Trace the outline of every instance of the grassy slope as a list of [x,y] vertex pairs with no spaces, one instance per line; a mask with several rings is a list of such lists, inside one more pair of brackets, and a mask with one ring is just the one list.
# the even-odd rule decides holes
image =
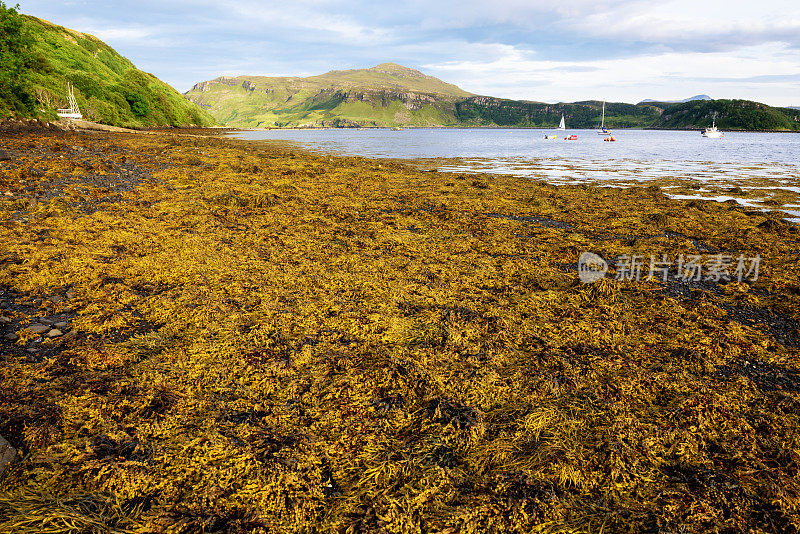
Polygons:
[[[207,109],[221,122],[238,126],[275,126],[313,124],[319,125],[337,119],[378,126],[408,125],[424,126],[430,125],[455,124],[454,102],[473,95],[453,85],[399,65],[388,63],[368,69],[333,71],[322,75],[305,78],[289,77],[253,77],[221,78],[200,84],[187,93],[190,99]],[[433,101],[410,110],[400,100],[417,97],[428,97]]]
[[59,26],[37,18],[26,16],[26,21],[35,40],[35,50],[39,58],[32,76],[32,89],[41,113],[51,119],[55,119],[55,109],[66,106],[66,84],[70,81],[75,87],[75,95],[84,117],[90,120],[118,126],[136,127],[162,125],[208,125],[216,123],[213,118],[168,85],[151,75],[136,69],[132,63],[96,37]]
[[473,95],[452,84],[446,83],[434,77],[425,75],[418,71],[392,63],[385,63],[369,69],[335,70],[321,75],[304,78],[292,77],[277,77],[243,76],[234,79],[243,81],[248,80],[261,87],[279,88],[285,92],[295,92],[299,90],[305,90],[315,92],[329,88],[348,90],[380,90],[389,89],[401,91],[410,91],[454,97],[468,97]]

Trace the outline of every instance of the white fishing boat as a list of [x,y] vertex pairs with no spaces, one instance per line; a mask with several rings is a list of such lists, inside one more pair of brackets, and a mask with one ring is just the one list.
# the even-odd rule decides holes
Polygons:
[[602,111],[601,118],[599,126],[599,130],[597,132],[598,135],[610,136],[612,132],[605,127],[605,100],[602,106]]
[[72,85],[68,83],[67,86],[67,92],[68,102],[71,108],[65,109],[58,109],[57,114],[60,118],[75,119],[79,120],[82,119],[82,114],[81,114],[76,100],[74,96],[74,91]]
[[718,139],[724,137],[724,133],[720,132],[718,128],[716,127],[715,122],[715,118],[712,122],[712,127],[706,128],[702,131],[702,136],[706,138],[714,138]]
[[565,119],[564,115],[562,114],[561,120],[557,130],[566,130]]

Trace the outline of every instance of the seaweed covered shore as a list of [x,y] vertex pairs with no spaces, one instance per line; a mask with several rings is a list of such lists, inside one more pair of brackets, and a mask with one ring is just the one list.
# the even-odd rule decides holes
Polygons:
[[[515,177],[426,172],[395,162],[311,154],[281,145],[163,133],[148,135],[57,132],[9,132],[0,142],[0,432],[18,453],[0,477],[0,532],[65,532],[311,532],[462,533],[507,532],[796,532],[800,526],[800,278],[800,231],[781,216],[728,203],[671,200],[657,187],[607,188],[556,186]],[[718,281],[681,279],[678,272],[638,280],[610,275],[593,283],[580,283],[577,262],[584,250],[605,258],[726,255],[762,258],[759,277]]]

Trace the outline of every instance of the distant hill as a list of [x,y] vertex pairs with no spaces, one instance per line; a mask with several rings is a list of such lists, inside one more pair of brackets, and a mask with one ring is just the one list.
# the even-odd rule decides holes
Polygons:
[[696,101],[666,106],[658,119],[651,127],[675,129],[700,128],[710,126],[715,117],[717,126],[727,130],[785,130],[796,131],[800,130],[800,122],[796,112],[787,108],[777,108],[761,103],[744,100],[722,100]]
[[[13,92],[14,97],[0,98],[0,118],[15,116],[39,116],[53,120],[57,118],[55,112],[57,108],[67,107],[66,88],[68,82],[74,85],[76,99],[85,118],[96,122],[127,127],[199,125],[203,126],[215,124],[214,118],[169,86],[152,75],[138,70],[132,63],[96,37],[33,17],[18,14],[0,5],[0,17],[21,23],[21,40],[30,39],[30,48],[24,53],[29,56],[21,72],[14,72],[14,79],[25,78]],[[0,81],[7,66],[3,63],[0,67]]]
[[642,101],[638,104],[656,103],[671,104],[681,103],[685,103],[693,101],[712,100],[710,96],[704,94],[702,95],[697,95],[681,100],[663,101],[648,99]]
[[[555,128],[564,115],[568,128],[592,128],[598,126],[603,102],[595,101],[551,104],[474,95],[436,78],[394,63],[385,63],[372,68],[337,71],[310,77],[262,77],[254,76],[222,77],[197,84],[185,95],[209,112],[221,123],[239,127],[331,126],[338,127],[374,126],[438,126]],[[759,129],[798,130],[800,125],[794,118],[795,113],[786,108],[774,108],[756,102],[712,100],[706,95],[698,95],[679,103],[647,101],[637,104],[606,102],[606,126],[612,128],[700,128],[710,125],[716,112],[719,126],[728,129]]]
[[[551,104],[510,100],[483,96],[475,96],[457,102],[455,113],[458,124],[465,126],[493,126],[554,128],[559,124],[562,114],[565,118],[568,128],[592,128],[598,125],[602,111],[602,102],[596,101]],[[657,120],[660,114],[660,109],[649,106],[640,106],[623,103],[606,103],[606,126],[612,128],[635,128],[648,126]]]
[[185,96],[208,111],[221,122],[236,126],[290,126],[307,125],[326,126],[369,125],[376,126],[415,125],[419,126],[449,124],[454,122],[452,111],[455,101],[473,96],[457,87],[412,69],[392,63],[385,63],[369,69],[343,70],[305,78],[252,76],[222,77],[196,84]]

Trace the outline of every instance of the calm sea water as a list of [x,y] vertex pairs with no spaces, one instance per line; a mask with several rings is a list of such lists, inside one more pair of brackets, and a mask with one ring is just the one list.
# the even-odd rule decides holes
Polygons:
[[[472,171],[513,174],[541,179],[557,183],[576,183],[627,184],[661,178],[669,178],[711,186],[710,191],[735,186],[745,189],[759,189],[766,198],[777,188],[800,195],[800,134],[784,133],[748,133],[728,132],[723,139],[705,139],[698,132],[638,130],[614,130],[615,143],[607,142],[593,130],[570,130],[558,133],[558,140],[545,140],[544,135],[557,133],[551,130],[515,129],[406,129],[397,131],[389,129],[322,129],[318,130],[273,130],[238,132],[235,137],[251,140],[273,139],[296,142],[307,148],[321,152],[363,156],[414,159],[427,166],[447,170]],[[786,204],[785,211],[800,218],[799,205]],[[578,141],[565,141],[564,136],[578,134]],[[731,198],[717,195],[718,200]]]

